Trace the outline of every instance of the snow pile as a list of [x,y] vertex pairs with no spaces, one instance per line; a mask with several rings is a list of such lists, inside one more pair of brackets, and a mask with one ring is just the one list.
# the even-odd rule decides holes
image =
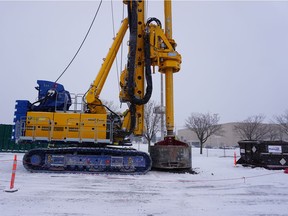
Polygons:
[[[4,216],[28,215],[47,216],[58,216],[113,215],[159,216],[157,215],[186,216],[191,215],[196,216],[225,215],[262,216],[266,215],[281,216],[288,215],[288,175],[281,170],[273,171],[260,168],[252,169],[234,165],[233,155],[235,150],[226,150],[224,155],[224,150],[209,149],[204,151],[204,155],[199,155],[199,149],[193,149],[192,168],[199,173],[195,175],[187,174],[177,174],[151,171],[145,175],[126,176],[118,175],[59,174],[40,174],[27,172],[22,165],[23,154],[18,154],[18,164],[15,185],[20,191],[13,193],[7,193],[2,190],[9,188],[14,154],[10,153],[0,153],[0,214]],[[239,154],[239,150],[235,151]]]

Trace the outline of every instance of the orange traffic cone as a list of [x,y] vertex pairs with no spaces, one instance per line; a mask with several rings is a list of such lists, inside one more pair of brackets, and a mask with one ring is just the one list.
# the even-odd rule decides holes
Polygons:
[[12,171],[11,179],[10,184],[10,189],[4,190],[7,192],[14,192],[18,191],[18,189],[14,189],[14,185],[16,173],[17,163],[17,155],[14,155],[14,157]]
[[237,162],[236,152],[234,152],[234,166],[236,166]]

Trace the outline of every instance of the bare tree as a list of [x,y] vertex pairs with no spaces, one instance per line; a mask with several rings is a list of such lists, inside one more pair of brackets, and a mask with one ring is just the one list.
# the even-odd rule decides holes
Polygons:
[[276,122],[280,127],[283,133],[286,133],[284,134],[288,135],[288,110],[287,110],[283,113],[285,114],[280,115],[275,117]]
[[268,129],[270,129],[267,124],[263,124],[264,119],[265,121],[265,116],[263,115],[255,115],[249,117],[242,122],[239,123],[234,126],[234,129],[241,139],[246,140],[263,140],[268,134],[270,130]]
[[268,129],[268,132],[266,136],[268,140],[273,141],[278,140],[282,140],[283,138],[283,130],[280,125],[272,123],[267,125]]
[[203,152],[203,145],[211,135],[215,134],[221,131],[222,127],[222,125],[218,124],[220,118],[218,114],[213,114],[213,115],[209,113],[204,114],[198,113],[194,113],[189,117],[186,120],[185,126],[196,134],[200,142],[200,154],[204,153]]
[[151,142],[155,137],[156,139],[156,135],[160,130],[160,121],[161,117],[160,114],[155,113],[153,112],[155,107],[157,106],[155,101],[151,101],[151,99],[145,106],[144,118],[145,126],[144,138],[147,140],[148,144],[148,150],[150,151]]

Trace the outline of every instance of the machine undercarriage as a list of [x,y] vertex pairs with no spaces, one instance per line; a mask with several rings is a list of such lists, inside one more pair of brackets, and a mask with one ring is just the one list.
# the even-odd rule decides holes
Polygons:
[[107,173],[112,174],[116,173],[123,174],[144,174],[150,170],[152,165],[150,157],[147,153],[138,151],[134,149],[112,148],[107,147],[89,148],[82,148],[73,147],[69,148],[33,149],[24,155],[23,164],[26,169],[32,172],[58,172],[62,173],[66,172],[73,173]]

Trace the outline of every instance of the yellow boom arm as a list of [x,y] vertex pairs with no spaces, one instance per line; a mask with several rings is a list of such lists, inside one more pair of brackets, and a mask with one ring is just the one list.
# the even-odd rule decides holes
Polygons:
[[122,2],[128,5],[128,18],[124,19],[121,27],[113,43],[95,80],[91,86],[86,96],[87,106],[91,113],[107,113],[99,98],[100,94],[114,60],[127,30],[128,26],[130,30],[128,60],[128,64],[121,74],[120,81],[120,85],[121,89],[119,97],[121,102],[126,102],[129,106],[129,110],[124,115],[124,119],[122,123],[122,129],[125,131],[130,131],[137,135],[143,135],[144,129],[144,104],[148,102],[152,93],[151,66],[158,66],[159,72],[165,74],[166,85],[166,120],[167,136],[173,135],[174,125],[173,82],[173,73],[180,71],[181,55],[175,51],[176,44],[172,38],[172,27],[171,0],[164,0],[165,16],[165,33],[159,20],[155,18],[149,19],[145,24],[145,15],[144,11],[145,1],[126,0]]
[[119,31],[115,38],[113,43],[98,73],[96,78],[88,91],[86,95],[86,101],[88,108],[89,109],[91,113],[104,113],[106,112],[104,106],[103,108],[102,103],[99,99],[99,96],[105,83],[107,77],[111,68],[117,53],[122,42],[128,27],[128,20],[127,18],[123,20],[123,21]]

